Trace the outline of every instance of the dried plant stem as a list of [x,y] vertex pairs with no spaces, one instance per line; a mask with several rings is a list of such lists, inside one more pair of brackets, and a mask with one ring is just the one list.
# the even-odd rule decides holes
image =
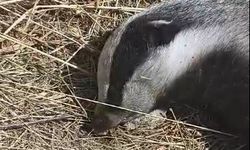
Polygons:
[[54,121],[58,121],[66,119],[73,118],[73,116],[55,116],[53,117],[52,117],[48,119],[43,119],[35,121],[22,123],[18,124],[12,124],[4,126],[0,126],[0,130],[11,130],[21,128],[27,126],[38,124],[46,123]]
[[0,34],[0,37],[4,39],[6,39],[10,41],[14,42],[18,44],[28,48],[34,51],[50,58],[64,64],[69,66],[80,71],[86,75],[87,76],[92,76],[94,75],[85,70],[81,68],[79,68],[79,67],[64,61],[58,58],[48,54],[39,50],[28,45],[27,45],[19,40],[16,39],[10,36],[6,35]]
[[10,4],[20,2],[25,0],[7,0],[9,1],[0,2],[0,5],[9,5]]
[[104,10],[116,10],[128,12],[140,12],[146,10],[145,8],[140,8],[124,7],[114,7],[100,6],[96,7],[95,5],[49,5],[43,6],[39,5],[35,8],[37,9],[46,8],[60,8],[75,9],[81,8],[96,9],[96,8]]

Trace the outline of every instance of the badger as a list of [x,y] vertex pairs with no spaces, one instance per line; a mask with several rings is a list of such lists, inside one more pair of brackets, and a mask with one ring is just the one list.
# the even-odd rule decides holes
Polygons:
[[[243,135],[249,138],[249,23],[249,2],[245,0],[226,0],[222,1],[212,0],[176,0],[174,1],[167,1],[153,6],[141,13],[134,15],[116,29],[110,36],[106,42],[99,58],[97,79],[98,83],[98,100],[101,102],[145,113],[149,113],[157,109],[168,109],[168,103],[171,101],[196,107],[205,105],[208,112],[217,118],[219,123],[229,130]],[[95,132],[102,132],[139,117],[137,113],[107,106],[98,104],[95,109],[92,125]]]

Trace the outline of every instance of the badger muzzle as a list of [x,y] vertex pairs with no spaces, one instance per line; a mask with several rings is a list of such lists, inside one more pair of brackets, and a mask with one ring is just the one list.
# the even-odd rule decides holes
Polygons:
[[126,122],[127,119],[126,119],[130,114],[124,110],[121,110],[116,108],[112,108],[107,106],[97,105],[95,109],[95,113],[93,118],[91,122],[91,125],[93,129],[94,133],[101,133],[106,131],[112,128],[116,127],[120,124]]

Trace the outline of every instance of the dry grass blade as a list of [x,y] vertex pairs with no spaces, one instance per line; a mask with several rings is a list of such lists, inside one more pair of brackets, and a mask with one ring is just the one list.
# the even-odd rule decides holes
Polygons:
[[4,33],[4,35],[8,34],[12,29],[24,19],[26,18],[26,17],[30,12],[30,10],[27,11],[16,20]]
[[55,121],[63,120],[65,119],[72,118],[72,116],[62,116],[56,117],[57,116],[53,117],[52,117],[48,119],[44,119],[30,122],[23,123],[17,124],[13,124],[4,126],[0,126],[0,130],[10,130],[17,129],[21,128],[25,126],[28,126],[36,124],[41,124],[50,122]]
[[85,70],[80,68],[79,67],[64,61],[60,59],[46,53],[32,47],[12,37],[6,35],[0,34],[0,37],[4,39],[6,39],[10,41],[14,42],[30,49],[34,50],[34,51],[39,53],[50,58],[62,63],[67,65],[75,69],[79,70],[85,74],[85,75],[89,76],[93,76],[92,74]]
[[128,12],[141,12],[145,10],[145,8],[140,8],[124,7],[112,7],[102,6],[98,6],[98,7],[94,5],[90,6],[92,5],[49,5],[45,6],[37,6],[36,9],[47,8],[60,8],[75,9],[75,10],[80,8],[95,9],[110,10],[116,10]]
[[24,1],[22,0],[8,0],[6,1],[0,2],[0,5],[6,5],[19,2]]

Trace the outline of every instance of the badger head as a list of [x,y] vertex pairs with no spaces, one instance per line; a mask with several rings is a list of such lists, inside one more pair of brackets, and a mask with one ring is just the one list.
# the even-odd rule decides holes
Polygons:
[[[227,55],[227,52],[234,52],[229,56],[235,57],[234,53],[239,53],[238,48],[231,51],[230,45],[234,43],[232,40],[241,41],[242,37],[248,37],[248,35],[241,36],[243,32],[234,29],[241,29],[236,25],[226,24],[224,20],[222,25],[216,15],[212,17],[208,16],[202,21],[202,16],[207,13],[201,10],[200,15],[196,21],[192,20],[193,15],[189,15],[184,13],[179,14],[183,16],[187,16],[186,19],[169,13],[158,8],[142,13],[131,18],[114,31],[107,41],[99,58],[98,71],[98,100],[104,103],[125,108],[133,111],[128,111],[121,109],[107,106],[99,104],[96,106],[94,118],[92,124],[95,132],[102,132],[133,119],[139,115],[133,112],[138,111],[147,113],[156,108],[157,100],[166,89],[170,90],[175,88],[172,93],[175,96],[192,97],[194,94],[185,89],[190,89],[196,86],[196,78],[199,83],[200,70],[198,66],[209,54],[217,54],[218,50]],[[184,74],[186,74],[185,78],[191,81],[191,85],[182,80]],[[207,64],[212,64],[217,63],[209,60]],[[227,63],[231,64],[232,59],[230,58]],[[191,68],[197,68],[193,73]],[[198,86],[193,91],[200,90]],[[188,74],[191,69],[192,75]],[[186,11],[185,6],[182,12]],[[208,7],[208,11],[212,10]],[[193,9],[198,11],[201,9]],[[210,18],[209,22],[206,18]],[[206,9],[204,6],[202,9]]]
[[[152,86],[149,78],[145,77],[141,74],[136,73],[144,63],[159,46],[169,43],[178,31],[178,28],[169,21],[161,20],[156,20],[147,18],[147,15],[138,15],[131,18],[114,31],[107,41],[100,56],[98,66],[98,100],[105,103],[117,106],[136,111],[148,113],[153,109],[158,91],[155,91]],[[101,132],[116,126],[119,124],[124,123],[138,116],[138,114],[128,111],[110,107],[99,104],[96,106],[94,118],[92,122],[93,129],[97,132]]]

